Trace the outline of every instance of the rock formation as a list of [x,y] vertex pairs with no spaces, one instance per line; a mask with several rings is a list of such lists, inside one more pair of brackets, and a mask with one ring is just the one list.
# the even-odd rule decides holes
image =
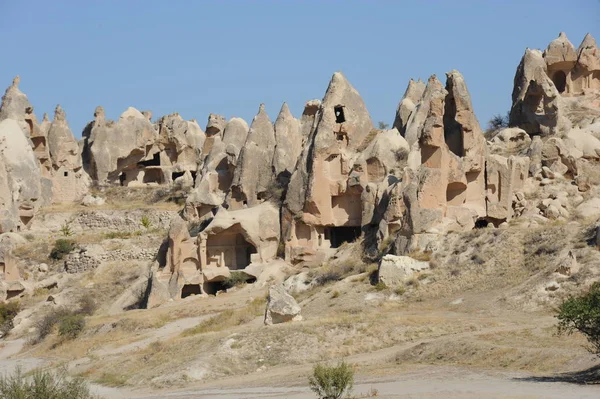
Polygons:
[[181,298],[194,294],[213,294],[220,289],[223,282],[229,277],[232,270],[244,271],[250,280],[257,277],[247,268],[252,264],[265,264],[276,257],[280,238],[279,213],[272,203],[266,202],[251,209],[242,209],[230,211],[224,208],[219,208],[214,217],[201,232],[193,231],[194,237],[190,233],[187,223],[179,217],[173,219],[169,232],[169,244],[166,267],[159,273],[152,285],[152,290],[168,291],[171,298]]
[[48,129],[47,138],[48,148],[52,163],[52,171],[51,175],[52,183],[52,193],[53,202],[58,203],[70,203],[80,201],[88,191],[90,183],[89,177],[82,167],[82,160],[79,145],[67,123],[66,119],[66,115],[59,104],[56,108],[54,118]]
[[583,121],[577,114],[586,113],[592,117],[600,115],[595,104],[600,93],[600,53],[593,37],[588,33],[577,50],[562,31],[558,38],[551,42],[545,51],[527,49],[516,71],[513,94],[513,103],[510,114],[510,125],[522,128],[530,135],[565,135],[570,129],[572,124],[579,124]]
[[266,308],[264,322],[265,325],[270,325],[293,321],[302,321],[301,309],[294,298],[286,292],[282,284],[270,286],[268,300]]
[[205,219],[213,216],[212,211],[224,204],[225,198],[232,184],[240,153],[246,140],[248,132],[248,125],[242,118],[232,118],[225,126],[222,139],[220,135],[213,135],[210,151],[204,159],[195,188],[188,198],[186,205],[186,216],[191,219]]
[[8,117],[0,122],[0,232],[18,231],[27,226],[44,200],[42,196],[42,189],[40,165],[18,121]]
[[271,167],[276,144],[274,127],[265,110],[264,104],[261,104],[258,113],[253,120],[245,143],[239,155],[239,160],[236,168],[227,202],[232,209],[239,209],[258,205],[271,195],[269,191],[274,180]]

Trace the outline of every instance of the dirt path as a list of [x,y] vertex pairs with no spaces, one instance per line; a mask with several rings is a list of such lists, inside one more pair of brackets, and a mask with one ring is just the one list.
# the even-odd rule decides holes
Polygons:
[[166,340],[179,334],[185,330],[193,327],[204,320],[214,316],[214,314],[210,314],[208,315],[179,319],[169,323],[151,332],[150,335],[140,340],[121,346],[97,350],[93,354],[100,356],[115,355],[138,350],[144,349],[157,340]]
[[[377,398],[388,399],[396,398],[427,399],[440,398],[451,399],[597,399],[600,395],[600,385],[577,385],[558,382],[536,382],[525,379],[529,376],[521,373],[504,373],[475,371],[461,368],[432,367],[420,367],[415,371],[409,371],[375,380],[359,380],[352,394],[357,396],[366,395],[373,389],[377,389]],[[131,398],[142,399],[176,398],[181,399],[234,399],[269,398],[314,399],[315,395],[305,386],[296,387],[260,387],[228,389],[204,389],[165,393],[158,395],[136,395]]]
[[25,344],[25,339],[17,339],[19,340],[6,341],[4,346],[0,349],[0,375],[10,374],[18,367],[20,366],[24,372],[31,370],[45,363],[44,359],[34,358],[12,359],[12,356],[20,352]]

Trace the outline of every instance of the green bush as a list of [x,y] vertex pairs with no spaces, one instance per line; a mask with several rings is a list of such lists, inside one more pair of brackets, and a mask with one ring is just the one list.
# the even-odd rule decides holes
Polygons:
[[82,332],[85,327],[85,319],[83,315],[77,314],[69,314],[59,320],[58,329],[59,336],[64,337],[67,339],[74,339]]
[[61,260],[66,255],[73,251],[77,247],[74,241],[66,239],[59,239],[55,241],[55,244],[50,254],[49,258],[56,260]]
[[0,304],[0,332],[3,336],[7,334],[14,327],[13,320],[16,316],[20,310],[20,302],[16,301]]
[[141,222],[142,226],[146,229],[148,229],[150,228],[152,224],[148,216],[147,215],[143,215],[141,218]]
[[69,224],[70,223],[66,223],[62,225],[60,230],[63,235],[65,237],[73,235],[73,232]]
[[242,285],[246,283],[248,279],[248,276],[244,273],[242,272],[232,271],[229,277],[224,281],[223,281],[222,285],[224,289],[228,289],[233,287]]
[[587,349],[600,357],[600,282],[595,282],[591,287],[588,292],[578,297],[570,297],[559,306],[557,317],[559,321],[558,327],[560,333],[572,334],[573,332],[577,331],[585,335],[590,345]]
[[54,331],[55,327],[58,326],[58,335],[66,339],[74,339],[82,332],[85,327],[85,321],[82,310],[70,310],[64,307],[60,307],[51,311],[35,323],[35,325],[37,332],[37,338],[33,340],[33,344],[40,342]]
[[31,377],[26,377],[19,366],[11,375],[4,375],[0,377],[0,397],[4,399],[89,399],[93,398],[87,383],[80,377],[69,378],[64,368],[54,372],[38,370],[34,371]]
[[313,372],[309,379],[309,385],[311,390],[321,399],[338,399],[342,397],[344,393],[348,394],[352,390],[354,378],[354,373],[352,367],[346,363],[342,361],[337,366],[333,366],[318,364],[313,367]]

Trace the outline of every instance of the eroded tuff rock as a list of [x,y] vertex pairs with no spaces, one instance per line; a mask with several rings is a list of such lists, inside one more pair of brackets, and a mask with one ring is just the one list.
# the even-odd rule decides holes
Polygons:
[[266,307],[264,322],[265,325],[269,325],[302,320],[301,309],[294,298],[289,294],[286,291],[282,284],[270,286],[268,300]]
[[2,99],[2,102],[0,106],[0,121],[11,118],[10,119],[16,120],[24,134],[28,135],[29,131],[28,125],[26,119],[27,110],[32,109],[32,107],[26,95],[19,89],[20,77],[16,76],[13,80],[12,85],[8,87]]
[[265,110],[264,104],[260,105],[259,111],[253,120],[245,143],[240,153],[231,188],[227,201],[228,205],[233,209],[240,209],[246,207],[251,207],[259,204],[269,197],[269,190],[274,180],[271,167],[276,144],[274,127]]
[[472,228],[476,219],[486,216],[485,189],[485,162],[487,150],[481,130],[473,112],[469,94],[462,76],[456,70],[447,74],[446,89],[434,75],[429,80],[421,101],[418,106],[419,110],[428,110],[426,115],[410,119],[406,134],[416,134],[417,141],[411,148],[409,159],[410,170],[406,171],[404,179],[405,187],[403,194],[406,210],[404,215],[403,230],[409,233],[423,233],[430,230],[435,231],[450,228]]
[[161,117],[156,125],[151,123],[151,112],[141,112],[131,107],[122,114],[117,122],[106,120],[103,107],[97,107],[94,121],[90,123],[84,132],[84,150],[83,159],[92,177],[100,184],[119,184],[124,186],[169,185],[179,178],[181,185],[190,186],[195,179],[198,166],[202,158],[202,149],[206,140],[205,134],[195,120],[185,121],[177,113]]
[[395,128],[404,136],[409,119],[411,115],[415,110],[418,103],[423,95],[426,85],[420,79],[417,81],[410,79],[408,86],[401,101],[398,106],[393,126]]
[[276,146],[272,165],[274,174],[276,179],[284,178],[288,180],[295,168],[297,160],[302,150],[303,138],[300,129],[300,121],[293,116],[290,111],[287,103],[284,103],[276,120],[274,125],[274,129],[276,138]]
[[510,124],[521,128],[531,135],[564,135],[570,130],[572,125],[580,125],[600,115],[597,105],[600,89],[600,53],[593,37],[588,33],[577,50],[562,31],[558,38],[551,42],[544,52],[527,49],[516,72],[513,94],[513,103],[510,114]]
[[52,164],[52,170],[51,174],[52,184],[52,197],[54,203],[63,203],[78,202],[87,194],[91,181],[89,177],[82,167],[82,160],[79,145],[72,132],[66,120],[66,115],[59,104],[55,110],[54,118],[48,129],[47,137],[48,149]]
[[222,139],[218,134],[214,136],[210,151],[205,158],[194,189],[188,198],[186,204],[186,217],[193,219],[198,218],[203,220],[212,216],[212,210],[222,205],[233,181],[234,176],[240,153],[246,141],[249,129],[247,124],[242,118],[232,118],[225,126]]
[[88,153],[86,157],[89,163],[89,172],[93,179],[100,183],[122,184],[127,185],[132,181],[148,182],[150,179],[157,180],[161,178],[162,173],[149,168],[148,171],[138,169],[138,162],[148,161],[156,163],[155,156],[160,157],[158,150],[155,146],[158,137],[158,133],[148,118],[134,108],[130,107],[122,114],[117,122],[106,120],[103,107],[97,107],[94,114],[95,118],[88,129],[84,134],[85,151]]
[[44,200],[42,196],[41,173],[39,162],[33,152],[30,143],[23,132],[17,120],[10,118],[0,121],[0,233],[19,230],[27,226]]
[[279,214],[278,210],[272,203],[266,202],[249,209],[242,209],[230,211],[224,208],[219,208],[214,217],[202,231],[192,236],[185,221],[178,216],[173,219],[169,230],[167,262],[163,271],[157,274],[152,284],[152,291],[156,290],[155,301],[165,296],[160,292],[168,292],[171,298],[183,298],[192,294],[213,294],[220,289],[221,285],[230,275],[231,270],[243,270],[254,264],[262,264],[268,262],[276,257],[280,237]]

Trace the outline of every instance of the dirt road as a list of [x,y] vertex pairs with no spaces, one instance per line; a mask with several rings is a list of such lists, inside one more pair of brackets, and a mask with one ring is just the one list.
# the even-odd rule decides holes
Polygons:
[[[352,393],[357,397],[366,396],[372,390],[377,390],[377,398],[428,399],[438,398],[451,399],[593,399],[600,398],[600,385],[578,385],[561,382],[537,382],[529,379],[528,375],[516,373],[481,372],[458,368],[438,367],[425,367],[417,371],[407,372],[387,377],[383,379],[359,381]],[[134,399],[144,399],[175,398],[180,399],[253,399],[265,398],[314,399],[315,395],[306,387],[262,387],[227,389],[208,389],[188,390],[152,395],[135,394]]]

